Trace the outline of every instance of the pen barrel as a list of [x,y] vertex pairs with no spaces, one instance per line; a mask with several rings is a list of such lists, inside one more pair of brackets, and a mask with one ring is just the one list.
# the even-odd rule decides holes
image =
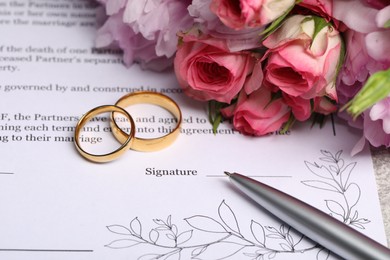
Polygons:
[[338,255],[346,259],[375,259],[386,260],[390,259],[390,249],[371,239],[329,215],[306,203],[267,185],[239,174],[231,174],[230,179],[238,188],[268,211],[280,219],[306,236]]

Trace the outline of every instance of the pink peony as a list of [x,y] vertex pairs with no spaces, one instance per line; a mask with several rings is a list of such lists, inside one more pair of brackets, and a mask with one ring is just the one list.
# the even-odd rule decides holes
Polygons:
[[279,89],[289,95],[306,99],[311,99],[318,96],[328,95],[332,100],[337,100],[335,85],[335,81],[337,73],[337,65],[340,59],[341,51],[341,39],[338,31],[329,26],[325,26],[314,36],[315,24],[314,19],[310,16],[294,15],[287,19],[282,26],[267,38],[262,44],[270,49],[266,52],[267,64],[265,68],[265,84],[274,89]]
[[[382,1],[334,1],[334,16],[348,27],[344,34],[346,45],[346,58],[339,75],[338,93],[340,97],[340,104],[342,105],[348,102],[362,87],[369,77],[376,72],[390,68],[390,29],[385,29],[384,25],[386,21],[390,20],[390,6],[385,6]],[[378,114],[378,107],[384,107],[381,102],[366,111],[355,121],[343,111],[340,116],[348,120],[350,125],[363,129],[363,138],[354,148],[353,153],[359,152],[364,146],[366,140],[375,147],[382,145],[389,147],[390,134],[385,128],[389,119],[379,119]],[[349,12],[349,10],[354,10],[354,12]]]
[[354,154],[360,152],[366,144],[366,139],[373,147],[382,147],[380,146],[390,147],[390,96],[374,105],[370,110],[366,110],[362,115],[363,121],[363,127],[364,131],[363,136],[360,142],[356,144],[352,153]]
[[261,87],[248,96],[243,92],[240,93],[238,100],[236,104],[221,111],[225,117],[229,117],[233,116],[233,124],[235,128],[242,133],[259,136],[268,134],[268,133],[279,130],[285,122],[289,119],[290,113],[290,108],[280,98],[271,101],[272,97],[271,91],[264,87]]
[[205,35],[195,29],[187,33],[181,35],[181,41],[174,62],[175,73],[179,83],[187,95],[195,99],[205,101],[212,100],[216,100],[220,102],[230,103],[236,96],[243,86],[247,77],[252,71],[255,60],[254,56],[249,52],[229,52],[225,41],[221,39],[216,39],[209,36]]
[[124,60],[127,65],[131,65],[135,61],[140,63],[143,67],[156,70],[162,70],[172,65],[173,57],[175,53],[178,39],[176,35],[178,31],[186,29],[192,26],[193,20],[189,15],[187,9],[190,1],[170,0],[161,0],[157,1],[147,0],[100,0],[105,6],[108,17],[104,25],[98,31],[96,42],[97,47],[102,47],[117,46],[124,51]]
[[260,0],[256,1],[252,0],[212,0],[210,8],[220,19],[225,25],[236,30],[248,27],[261,27],[271,22],[284,14],[295,4],[295,0]]
[[225,40],[228,48],[231,52],[253,49],[259,47],[259,43],[262,37],[261,34],[264,28],[262,27],[249,28],[245,28],[240,30],[236,30],[228,27],[223,24],[216,14],[210,11],[210,6],[211,0],[193,0],[191,5],[188,8],[189,14],[193,17],[196,24],[200,29],[203,33],[208,34],[213,37],[223,39]]

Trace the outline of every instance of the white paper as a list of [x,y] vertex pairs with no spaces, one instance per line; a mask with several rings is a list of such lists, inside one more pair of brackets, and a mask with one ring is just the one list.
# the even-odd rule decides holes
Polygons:
[[[264,182],[301,199],[336,217],[383,244],[386,242],[370,154],[367,150],[352,158],[349,153],[361,134],[337,122],[328,121],[323,129],[297,123],[288,135],[273,135],[259,138],[240,135],[226,122],[220,126],[221,134],[213,135],[207,119],[206,104],[189,99],[181,91],[172,72],[156,73],[141,70],[137,65],[127,68],[121,64],[120,54],[91,54],[96,31],[94,20],[95,7],[88,1],[16,1],[0,0],[0,229],[0,259],[191,259],[254,259],[264,253],[264,259],[332,259],[337,258],[286,226],[245,197],[232,186],[224,175],[224,171],[239,172]],[[110,163],[98,164],[87,161],[77,152],[72,141],[77,118],[96,106],[111,104],[129,91],[140,90],[162,91],[178,102],[183,114],[182,132],[171,146],[156,152],[139,152],[131,150],[122,157]],[[136,122],[144,118],[157,122],[161,118],[171,118],[166,112],[145,105],[129,108]],[[84,145],[85,149],[110,150],[115,142],[109,133],[103,133],[102,129],[109,125],[103,123],[97,132],[84,133],[89,137],[106,137],[97,145]],[[138,124],[139,129],[154,129],[155,133],[143,137],[158,136],[158,129],[175,126],[154,123]],[[192,172],[190,175],[172,175],[156,176],[159,170]],[[337,192],[337,184],[346,189],[345,193]],[[330,180],[330,171],[340,179]],[[337,158],[337,163],[332,162],[331,157]]]

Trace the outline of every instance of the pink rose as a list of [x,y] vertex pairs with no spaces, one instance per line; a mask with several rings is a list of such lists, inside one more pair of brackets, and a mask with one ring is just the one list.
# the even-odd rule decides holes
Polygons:
[[233,52],[244,50],[253,49],[259,47],[259,43],[262,37],[261,34],[264,28],[263,27],[247,28],[240,30],[236,30],[228,27],[224,24],[221,21],[210,9],[210,4],[211,0],[193,0],[191,4],[188,8],[189,13],[199,27],[203,33],[208,34],[215,38],[225,39],[230,51]]
[[285,121],[286,123],[290,116],[290,108],[285,104],[281,98],[272,100],[271,91],[264,87],[261,87],[248,96],[243,92],[240,93],[237,103],[221,111],[225,117],[233,116],[233,124],[235,128],[242,133],[245,134],[260,136],[280,129]]
[[295,4],[295,0],[238,0],[212,0],[210,7],[211,11],[215,13],[226,26],[235,29],[242,29],[246,27],[259,27],[269,23],[281,16],[290,8]]
[[299,121],[305,121],[311,117],[312,111],[310,100],[299,97],[295,97],[285,94],[284,93],[283,98],[284,102],[290,107],[295,119]]
[[298,5],[306,8],[311,12],[313,12],[317,14],[322,17],[326,18],[327,21],[330,21],[332,17],[333,1],[334,0],[302,0],[302,1],[298,3]]
[[332,100],[337,100],[335,85],[337,73],[337,65],[340,59],[341,51],[341,39],[338,31],[333,28],[329,25],[322,28],[315,34],[316,29],[314,19],[322,19],[322,18],[310,16],[295,15],[290,17],[283,23],[281,27],[268,37],[263,43],[269,49],[266,54],[267,60],[267,64],[265,68],[265,84],[274,89],[276,88],[292,96],[299,97],[306,99],[311,99],[318,96],[328,95]]
[[336,103],[331,100],[327,97],[316,97],[314,100],[314,104],[313,111],[324,115],[328,115],[338,110],[338,107]]
[[221,102],[230,103],[236,96],[243,86],[247,77],[252,71],[255,60],[254,56],[249,52],[229,52],[226,42],[222,39],[218,39],[205,35],[195,29],[185,34],[181,35],[181,43],[179,44],[177,53],[174,62],[175,73],[179,83],[187,95],[195,99],[203,101],[214,100]]

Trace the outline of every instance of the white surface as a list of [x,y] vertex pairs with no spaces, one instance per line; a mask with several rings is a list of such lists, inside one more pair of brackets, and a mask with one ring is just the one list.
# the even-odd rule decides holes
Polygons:
[[[209,129],[204,104],[188,99],[182,94],[169,94],[181,106],[184,119],[183,132],[172,146],[158,152],[145,153],[130,151],[116,161],[106,164],[96,164],[86,161],[77,153],[71,140],[74,131],[53,131],[53,127],[74,127],[77,121],[69,117],[78,117],[95,106],[113,103],[126,92],[115,91],[117,86],[133,91],[141,88],[162,91],[178,89],[173,73],[154,73],[142,71],[136,65],[127,70],[121,64],[91,63],[91,61],[115,61],[117,56],[82,54],[80,50],[91,50],[95,31],[92,27],[58,27],[1,25],[0,30],[2,51],[1,56],[27,56],[40,62],[17,62],[1,61],[1,67],[17,66],[17,71],[0,71],[0,112],[3,129],[0,133],[4,141],[0,145],[0,203],[2,211],[0,215],[0,258],[9,259],[116,259],[127,259],[149,254],[169,254],[174,257],[200,253],[203,259],[222,257],[228,259],[242,259],[244,252],[252,254],[263,253],[273,254],[271,249],[281,251],[292,251],[291,245],[295,245],[293,253],[279,252],[274,259],[314,259],[318,252],[323,253],[306,239],[300,240],[300,235],[286,227],[238,193],[223,176],[223,170],[235,171],[252,176],[293,195],[329,213],[330,211],[351,217],[358,213],[358,219],[369,219],[361,231],[382,243],[386,242],[372,162],[368,150],[352,159],[348,154],[359,137],[358,133],[337,123],[335,138],[330,121],[323,129],[297,125],[289,135],[258,138],[246,137],[232,131],[229,124],[220,126],[231,134],[184,134],[190,130]],[[338,167],[345,172],[336,175],[343,179],[332,182],[328,171],[313,168],[314,163],[330,168],[321,150],[329,151],[333,155],[342,150]],[[166,176],[158,177],[147,174],[147,168],[158,170],[185,170],[198,171],[196,176]],[[27,53],[30,47],[50,47],[55,53]],[[334,190],[337,182],[349,187],[343,194]],[[4,47],[13,45],[19,49],[19,53],[8,53]],[[58,56],[70,58],[68,63],[54,62]],[[48,86],[46,91],[20,86]],[[157,118],[168,118],[158,112],[150,111]],[[354,207],[346,211],[345,199]],[[146,124],[156,130],[162,125]],[[68,141],[53,141],[64,136]],[[21,126],[20,132],[10,126]],[[268,249],[260,249],[264,241]],[[109,148],[105,141],[99,145]],[[95,145],[89,145],[87,149],[94,149]],[[228,258],[236,250],[240,252]],[[104,134],[99,131],[92,135]]]

